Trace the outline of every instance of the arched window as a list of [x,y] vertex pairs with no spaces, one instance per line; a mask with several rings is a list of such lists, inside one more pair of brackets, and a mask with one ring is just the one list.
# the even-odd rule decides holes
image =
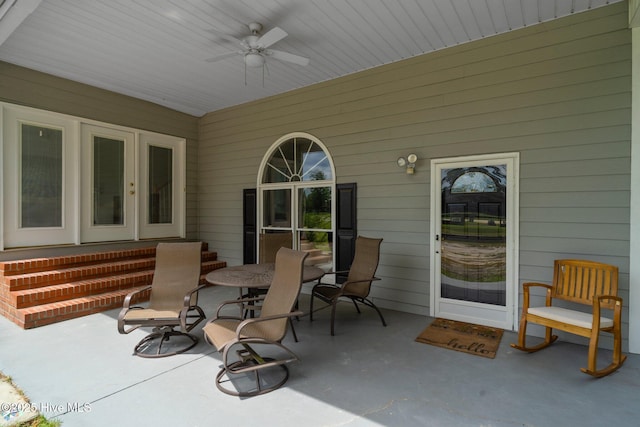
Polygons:
[[334,222],[335,204],[333,195],[335,187],[334,168],[330,157],[322,142],[310,134],[302,133],[293,133],[284,136],[274,143],[263,159],[258,176],[259,202],[259,230],[258,259],[262,262],[273,262],[278,249],[283,246],[310,252],[306,262],[330,270],[333,264],[334,242]]

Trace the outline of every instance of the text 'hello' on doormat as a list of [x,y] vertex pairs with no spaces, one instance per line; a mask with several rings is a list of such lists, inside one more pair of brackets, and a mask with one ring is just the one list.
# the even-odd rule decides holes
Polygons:
[[437,317],[416,339],[415,341],[467,353],[488,358],[495,358],[503,333],[502,329],[473,324],[438,318]]

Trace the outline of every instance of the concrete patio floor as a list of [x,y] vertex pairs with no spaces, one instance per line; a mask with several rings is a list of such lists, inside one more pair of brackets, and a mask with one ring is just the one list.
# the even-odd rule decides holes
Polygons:
[[[342,304],[336,325],[336,336],[330,337],[327,310],[317,313],[312,323],[305,317],[294,323],[300,342],[294,343],[290,333],[284,341],[302,360],[290,366],[291,378],[282,388],[266,395],[244,399],[229,396],[217,390],[214,381],[222,356],[203,341],[187,353],[160,359],[144,359],[132,355],[132,348],[148,331],[138,330],[128,335],[119,335],[115,327],[118,309],[31,330],[23,330],[0,317],[0,371],[12,378],[44,415],[61,420],[63,426],[246,426],[517,426],[568,426],[637,425],[640,415],[640,355],[631,354],[623,367],[608,377],[594,379],[578,370],[586,363],[586,347],[560,342],[537,354],[525,354],[509,347],[515,340],[515,333],[505,332],[496,359],[488,359],[418,343],[413,340],[431,322],[430,318],[383,309],[389,327],[383,327],[374,311],[366,308],[358,316],[351,304]],[[237,297],[237,289],[211,287],[202,292],[200,304],[211,318],[219,301]],[[600,355],[603,364],[611,353],[604,349]],[[308,308],[308,300],[303,295],[301,309]],[[202,337],[199,327],[194,333]]]

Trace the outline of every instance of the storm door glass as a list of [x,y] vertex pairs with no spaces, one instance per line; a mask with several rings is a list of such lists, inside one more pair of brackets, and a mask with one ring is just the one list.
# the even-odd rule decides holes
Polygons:
[[441,170],[441,297],[451,299],[503,306],[505,305],[506,279],[506,165],[464,167]]

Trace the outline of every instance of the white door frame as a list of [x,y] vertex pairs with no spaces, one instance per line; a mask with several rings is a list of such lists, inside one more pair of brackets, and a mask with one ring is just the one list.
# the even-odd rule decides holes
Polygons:
[[[78,170],[77,161],[79,128],[77,122],[64,115],[55,115],[42,111],[24,107],[0,105],[3,110],[1,126],[2,130],[2,174],[3,222],[2,227],[3,235],[2,250],[6,246],[13,247],[36,246],[56,244],[73,244],[77,242],[78,227],[77,206]],[[20,207],[21,205],[21,124],[23,124],[59,129],[62,133],[62,173],[61,226],[22,228]]]
[[[502,328],[508,330],[514,330],[518,327],[516,319],[518,304],[518,272],[519,260],[518,256],[519,240],[519,153],[501,153],[438,159],[431,160],[431,177],[430,260],[430,316],[481,324]],[[440,171],[445,168],[482,166],[488,164],[507,164],[506,246],[506,294],[504,307],[457,300],[447,300],[440,297],[441,258],[440,254],[441,216],[441,182]]]
[[[137,182],[138,205],[139,239],[174,237],[184,238],[186,233],[185,217],[186,213],[186,139],[159,134],[149,133],[141,133],[139,137],[139,162]],[[151,192],[149,188],[149,159],[148,155],[150,146],[160,147],[172,150],[172,221],[168,223],[159,223],[153,224],[149,222],[149,196]]]

